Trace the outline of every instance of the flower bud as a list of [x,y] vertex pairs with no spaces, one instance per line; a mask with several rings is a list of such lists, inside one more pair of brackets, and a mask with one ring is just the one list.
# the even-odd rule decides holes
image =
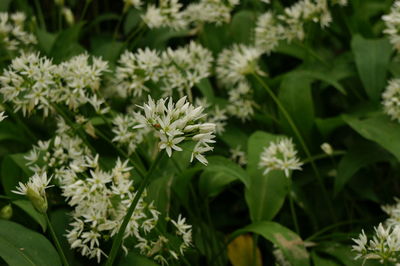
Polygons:
[[43,196],[41,195],[36,191],[30,187],[28,187],[26,193],[27,198],[29,199],[36,210],[41,213],[46,213],[48,207],[46,195]]
[[10,204],[9,204],[5,206],[0,210],[0,219],[4,219],[8,220],[12,217],[13,213],[13,210]]

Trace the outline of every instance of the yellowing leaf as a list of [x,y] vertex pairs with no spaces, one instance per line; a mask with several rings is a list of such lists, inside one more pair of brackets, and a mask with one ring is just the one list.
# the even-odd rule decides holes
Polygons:
[[[262,264],[261,254],[259,249],[257,246],[254,252],[254,243],[251,235],[247,234],[248,235],[241,235],[234,239],[228,246],[228,257],[230,261],[233,266],[245,266],[252,265],[261,266]],[[255,260],[254,258],[254,254],[255,252]]]

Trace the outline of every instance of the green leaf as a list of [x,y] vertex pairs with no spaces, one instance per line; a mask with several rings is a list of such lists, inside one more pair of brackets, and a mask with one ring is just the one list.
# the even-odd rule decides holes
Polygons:
[[37,27],[36,34],[38,41],[38,45],[41,51],[48,55],[51,53],[51,50],[56,39],[56,35],[48,32],[43,29]]
[[309,255],[305,247],[302,239],[296,234],[287,228],[275,222],[264,221],[252,224],[236,231],[232,235],[232,239],[239,235],[250,232],[258,234],[270,241],[281,249],[286,259],[294,266],[304,266],[309,265]]
[[36,221],[41,227],[44,233],[46,231],[47,227],[47,223],[44,215],[38,212],[33,206],[30,201],[26,200],[14,200],[16,201],[12,201],[12,203],[20,208],[24,211]]
[[49,240],[42,235],[28,229],[16,223],[4,220],[0,220],[0,256],[9,266],[30,266],[34,265],[41,266],[54,266],[61,265],[61,262],[55,249],[52,245]]
[[235,13],[229,26],[230,26],[228,38],[234,43],[242,43],[247,44],[251,43],[253,37],[253,33],[250,29],[254,28],[257,17],[255,13],[251,11],[247,10],[242,10]]
[[358,72],[367,94],[370,99],[374,101],[379,101],[381,97],[381,93],[386,83],[386,77],[389,66],[389,62],[392,51],[392,47],[387,39],[375,39],[377,40],[365,39],[359,35],[355,35],[352,40],[351,46],[353,51]]
[[151,260],[146,257],[139,255],[133,252],[130,252],[128,255],[123,257],[118,264],[118,266],[129,266],[133,265],[148,266],[159,266],[155,262]]
[[364,142],[351,148],[349,152],[345,154],[339,163],[338,168],[338,173],[334,181],[334,194],[336,195],[342,190],[344,186],[351,178],[358,171],[369,164],[381,161],[389,160],[391,156],[383,150],[378,147],[372,143],[367,142],[367,143]]
[[85,51],[83,47],[78,43],[81,31],[84,24],[82,21],[69,28],[59,33],[55,40],[50,53],[53,58],[54,58],[57,63],[63,60],[83,52]]
[[381,113],[375,113],[370,115],[367,117],[361,117],[354,115],[342,115],[345,122],[362,136],[367,139],[368,139],[377,143],[390,152],[400,161],[400,124],[396,122],[390,120],[388,116]]
[[299,70],[291,73],[295,74],[305,78],[310,78],[314,80],[319,80],[325,82],[330,85],[336,89],[345,96],[347,93],[343,86],[334,78],[330,75],[326,73],[320,71],[314,70],[310,71],[306,70]]
[[16,124],[6,120],[7,121],[2,121],[0,124],[0,141],[4,141],[11,140],[23,143],[29,143],[26,138]]
[[259,131],[251,135],[248,142],[248,163],[247,170],[249,178],[249,185],[246,189],[245,194],[246,201],[249,208],[252,221],[271,220],[278,212],[281,208],[288,192],[288,187],[289,183],[288,178],[284,175],[283,171],[270,171],[267,175],[263,175],[263,171],[258,166],[260,158],[260,155],[265,147],[269,145],[270,142],[278,139],[279,135],[274,135],[264,132]]
[[10,2],[11,4],[11,0],[4,0],[0,1],[0,12],[7,12],[9,8]]
[[122,51],[125,46],[124,43],[116,41],[110,41],[106,43],[105,43],[94,49],[93,48],[92,54],[96,56],[101,56],[103,60],[106,60],[112,63],[115,63],[118,59]]
[[25,165],[25,159],[23,158],[24,154],[14,154],[8,155],[3,159],[1,166],[1,182],[4,189],[6,196],[17,197],[19,196],[10,191],[15,190],[15,189],[19,182],[25,182],[32,173]]
[[209,80],[210,79],[205,78],[201,80],[197,83],[194,85],[200,90],[203,95],[207,100],[207,101],[212,102],[214,101],[214,93],[213,88]]
[[316,252],[312,252],[311,255],[314,266],[339,266],[343,265],[337,262],[333,259],[332,258],[328,258],[321,256]]
[[208,158],[209,163],[202,174],[199,180],[199,190],[203,197],[213,197],[219,194],[226,186],[234,181],[239,180],[246,186],[250,185],[249,184],[248,179],[246,171],[236,164],[230,160],[221,156],[212,156]]
[[[314,107],[311,90],[311,85],[312,79],[303,74],[293,73],[286,76],[282,81],[279,93],[279,99],[285,107],[287,111],[291,116],[295,124],[307,141],[311,140],[311,134],[314,122]],[[284,127],[285,131],[294,135],[292,128],[282,114],[282,126]]]

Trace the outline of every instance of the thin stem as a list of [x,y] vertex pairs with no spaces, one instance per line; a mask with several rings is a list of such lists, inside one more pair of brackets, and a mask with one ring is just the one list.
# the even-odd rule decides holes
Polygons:
[[324,153],[325,154],[321,154],[313,156],[302,161],[304,164],[308,163],[312,163],[310,162],[322,159],[331,158],[333,159],[334,156],[340,156],[346,154],[346,151],[338,150],[329,155]]
[[336,222],[336,216],[334,212],[333,206],[327,190],[324,185],[316,165],[308,148],[302,136],[292,118],[286,109],[282,104],[275,94],[265,82],[260,78],[258,74],[254,73],[252,74],[261,85],[262,85],[273,100],[288,122],[293,131],[301,145],[306,155],[310,161],[312,168],[315,173],[318,182],[321,187],[324,196],[328,204],[329,210],[331,213],[332,217]]
[[34,2],[38,15],[39,20],[42,28],[45,30],[46,30],[46,26],[43,14],[41,7],[41,6],[38,0],[34,0]]
[[297,217],[293,200],[293,197],[290,190],[289,192],[289,201],[291,213],[295,229],[296,233],[299,235],[300,235],[300,231],[298,223]]
[[117,255],[119,249],[121,245],[126,228],[131,217],[138,203],[140,198],[148,184],[152,175],[163,155],[165,151],[160,151],[157,156],[150,168],[145,177],[142,181],[132,201],[131,205],[130,205],[119,230],[113,242],[112,247],[105,266],[112,266]]
[[81,17],[80,18],[81,22],[85,16],[88,9],[89,5],[92,1],[93,0],[86,0],[85,3],[82,13]]
[[51,236],[58,252],[62,262],[64,266],[69,266],[69,264],[64,254],[60,244],[54,230],[49,218],[46,212],[45,215],[44,213],[48,226],[48,227],[50,231]]

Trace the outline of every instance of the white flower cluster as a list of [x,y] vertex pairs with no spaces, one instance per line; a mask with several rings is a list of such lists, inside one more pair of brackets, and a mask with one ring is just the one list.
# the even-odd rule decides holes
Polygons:
[[390,80],[385,90],[382,95],[383,101],[382,99],[383,108],[384,112],[392,118],[390,119],[400,122],[400,79],[394,79]]
[[35,110],[42,110],[45,117],[52,109],[52,104],[61,103],[74,111],[81,106],[88,103],[99,113],[104,113],[108,111],[106,107],[103,106],[104,100],[98,98],[96,92],[99,88],[101,77],[108,68],[107,63],[99,58],[91,57],[92,63],[89,62],[89,55],[84,54],[74,57],[67,61],[58,65],[54,64],[48,59],[37,54],[29,53],[13,59],[10,66],[0,77],[0,81],[1,87],[0,92],[3,96],[5,101],[12,102],[16,111],[21,110],[24,115],[29,115]]
[[157,51],[148,49],[142,50],[140,49],[135,53],[127,51],[121,56],[119,63],[116,69],[114,84],[117,91],[121,96],[126,97],[127,95],[140,96],[145,92],[149,92],[152,84],[157,84],[163,92],[163,96],[172,96],[173,92],[178,91],[182,97],[184,92],[188,92],[192,87],[202,79],[210,76],[210,70],[213,60],[211,52],[195,42],[189,44],[174,50],[170,48],[160,54]]
[[1,111],[3,112],[0,112],[0,122],[7,118],[9,116],[5,115],[5,111]]
[[28,47],[33,45],[37,43],[37,39],[33,34],[26,31],[25,27],[26,17],[24,13],[20,12],[9,14],[4,12],[0,12],[0,41],[4,46],[5,49],[9,51],[14,51]]
[[[328,26],[331,23],[332,19],[328,6],[327,0],[300,0],[292,6],[285,8],[283,13],[276,15],[269,11],[260,16],[257,21],[255,31],[255,43],[257,48],[266,53],[269,53],[274,50],[280,41],[291,41],[295,39],[299,40],[303,40],[305,35],[304,28],[305,23],[310,22],[319,23],[323,28]],[[344,5],[346,1],[341,1],[336,4]]]
[[124,4],[125,4],[125,8],[123,9],[127,10],[130,7],[135,7],[133,8],[139,9],[141,7],[142,3],[142,1],[140,0],[123,0]]
[[362,232],[357,239],[352,239],[356,244],[352,246],[352,250],[357,253],[355,259],[363,258],[364,260],[375,259],[380,261],[381,263],[396,262],[398,261],[400,249],[400,226],[389,227],[385,227],[380,223],[378,227],[375,227],[375,233],[369,241],[363,229]]
[[227,108],[228,113],[239,118],[244,121],[252,116],[254,112],[253,107],[256,104],[252,98],[253,92],[249,84],[246,79],[246,75],[254,73],[261,75],[264,75],[257,63],[261,53],[259,49],[241,44],[235,44],[229,49],[224,49],[219,55],[217,61],[216,72],[218,80],[228,91],[229,99],[228,97],[229,104]]
[[35,173],[32,177],[31,176],[26,184],[19,182],[19,185],[16,190],[11,192],[18,194],[24,195],[30,200],[35,209],[41,213],[46,213],[48,207],[46,194],[45,190],[53,185],[49,185],[51,178],[48,179],[46,173],[39,174]]
[[169,27],[177,30],[185,28],[187,23],[185,19],[181,10],[183,6],[178,0],[159,0],[159,6],[153,5],[155,4],[148,5],[145,14],[142,15],[142,19],[149,28]]
[[254,47],[246,46],[242,44],[234,44],[231,48],[227,48],[222,51],[218,56],[216,70],[217,78],[222,84],[226,86],[230,86],[246,81],[246,75],[253,73],[261,73],[257,62],[261,54],[260,50],[259,50]]
[[59,175],[63,173],[66,169],[73,169],[78,172],[83,171],[86,158],[91,156],[91,152],[81,139],[74,134],[61,118],[58,119],[58,128],[56,132],[56,136],[52,139],[47,141],[39,141],[36,146],[35,144],[29,153],[25,158],[28,162],[27,164],[31,170],[38,173],[53,172],[56,179],[60,179]]
[[375,227],[375,233],[371,240],[368,243],[368,239],[363,230],[357,239],[352,240],[356,243],[352,247],[357,254],[355,258],[363,258],[364,260],[373,259],[380,260],[381,263],[388,262],[398,262],[400,257],[400,199],[395,198],[396,203],[392,205],[384,205],[380,208],[389,216],[384,223],[380,223],[378,227]]
[[228,91],[229,99],[228,97],[229,104],[226,109],[229,114],[238,118],[244,121],[250,119],[254,113],[254,109],[253,108],[256,104],[253,98],[253,92],[248,82],[242,82],[230,89],[229,93]]
[[141,143],[146,135],[149,133],[149,128],[135,129],[132,128],[138,124],[138,122],[135,117],[130,115],[123,115],[121,114],[116,116],[113,120],[113,124],[114,126],[112,131],[116,136],[111,140],[119,145],[119,146],[126,147],[128,154],[132,154],[136,149],[137,145]]
[[394,48],[398,51],[400,51],[400,1],[396,0],[393,4],[391,8],[391,10],[389,14],[383,16],[382,18],[384,22],[386,27],[384,31],[384,33],[388,35],[390,41]]
[[172,150],[183,151],[178,145],[185,140],[191,140],[197,143],[192,152],[191,161],[195,158],[206,165],[208,161],[202,153],[213,150],[213,147],[209,146],[210,143],[214,143],[215,124],[211,123],[203,123],[198,121],[206,116],[203,113],[204,108],[202,106],[196,107],[186,101],[186,96],[183,97],[174,104],[172,98],[161,99],[156,102],[149,96],[148,103],[139,108],[143,109],[144,114],[138,113],[135,115],[139,124],[133,128],[148,128],[152,129],[156,132],[156,136],[160,139],[159,147],[166,150],[168,156],[172,156]]
[[146,12],[142,16],[143,20],[149,28],[169,27],[175,29],[186,29],[193,25],[205,23],[214,23],[218,25],[224,23],[228,23],[231,18],[231,13],[234,7],[239,4],[239,0],[229,0],[225,1],[221,0],[201,0],[194,3],[190,3],[185,9],[179,0],[160,0],[158,7],[152,4],[148,6]]
[[221,0],[201,0],[196,3],[192,3],[188,5],[184,12],[184,16],[188,24],[192,23],[196,24],[205,23],[214,23],[218,25],[225,23],[229,23],[231,19],[231,13],[234,7],[239,4],[239,0],[229,0],[225,1]]
[[[85,163],[81,166],[84,168],[77,172],[71,169],[66,169],[59,178],[64,195],[67,199],[70,206],[74,207],[73,215],[74,221],[69,225],[73,228],[67,233],[67,238],[72,248],[80,250],[82,255],[92,258],[96,257],[99,263],[102,255],[106,254],[100,249],[101,243],[105,236],[112,237],[117,234],[126,213],[135,194],[130,176],[131,167],[127,166],[128,161],[122,162],[118,159],[115,166],[111,171],[102,171],[98,164],[98,155],[94,158],[86,157]],[[154,229],[158,220],[159,212],[155,210],[152,204],[148,205],[144,202],[142,196],[139,201],[125,231],[124,239],[131,236],[138,238]]]
[[294,170],[301,170],[302,163],[300,161],[296,156],[297,152],[293,143],[291,139],[287,138],[282,138],[271,143],[263,149],[265,150],[261,153],[260,158],[259,167],[264,169],[264,175],[273,170],[279,170],[284,171],[286,177],[289,177],[289,171]]

